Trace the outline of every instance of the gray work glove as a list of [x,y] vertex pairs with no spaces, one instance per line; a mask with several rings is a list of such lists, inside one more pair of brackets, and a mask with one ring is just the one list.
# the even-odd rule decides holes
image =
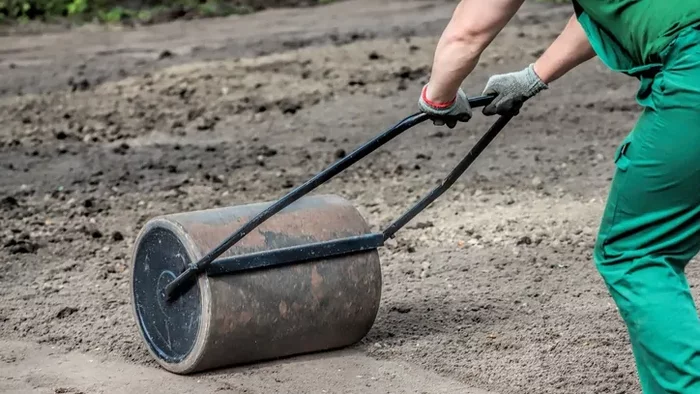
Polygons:
[[549,87],[539,77],[534,70],[534,64],[530,64],[528,67],[520,71],[497,75],[490,77],[482,94],[486,95],[497,94],[497,97],[487,106],[482,111],[484,115],[493,115],[497,114],[501,115],[510,114],[514,116],[518,114],[523,103],[541,91]]
[[427,84],[423,88],[418,104],[421,111],[429,115],[433,121],[434,125],[441,126],[446,125],[451,129],[455,127],[458,121],[466,122],[472,118],[472,111],[465,93],[460,87],[455,99],[452,103],[446,104],[434,103],[427,100],[426,95]]

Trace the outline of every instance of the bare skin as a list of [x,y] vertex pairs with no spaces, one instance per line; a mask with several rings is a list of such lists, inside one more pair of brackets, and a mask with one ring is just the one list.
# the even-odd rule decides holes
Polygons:
[[[525,0],[494,0],[487,2],[476,0],[462,0],[456,8],[436,47],[431,75],[426,94],[427,98],[435,102],[448,102],[454,99],[460,85],[476,66],[482,53],[521,7]],[[594,57],[595,54],[582,28],[573,15],[558,37],[538,59],[535,63],[535,71],[542,80],[548,84],[559,78],[575,67]]]
[[558,79],[577,66],[591,59],[596,56],[591,46],[583,29],[575,16],[572,16],[559,36],[538,59],[534,65],[535,71],[543,82],[548,84]]

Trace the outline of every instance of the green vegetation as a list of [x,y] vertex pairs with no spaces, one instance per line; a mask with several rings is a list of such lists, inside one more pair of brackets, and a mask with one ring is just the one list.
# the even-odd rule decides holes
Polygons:
[[23,22],[33,20],[45,21],[68,20],[77,22],[94,21],[109,23],[131,21],[145,24],[177,19],[245,14],[273,6],[306,6],[329,3],[333,0],[191,0],[128,0],[124,1],[112,0],[0,0],[0,21],[14,21]]

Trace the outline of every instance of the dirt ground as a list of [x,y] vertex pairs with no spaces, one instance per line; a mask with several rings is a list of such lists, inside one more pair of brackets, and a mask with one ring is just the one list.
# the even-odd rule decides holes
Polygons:
[[[360,392],[415,392],[393,386],[369,385],[361,390],[353,379],[334,381],[329,390],[317,371],[324,362],[295,359],[187,378],[163,376],[141,343],[131,313],[128,290],[128,263],[135,235],[149,218],[161,214],[273,200],[365,141],[416,110],[416,98],[428,75],[434,46],[455,2],[350,0],[309,10],[274,10],[246,16],[171,23],[144,28],[105,31],[94,26],[54,34],[0,37],[0,169],[0,318],[2,391],[54,393],[131,392],[137,379],[151,379],[146,392],[194,391],[243,393]],[[359,368],[418,368],[404,383],[417,392],[436,392],[442,378],[446,392],[466,392],[469,386],[495,393],[633,393],[639,391],[624,325],[591,261],[591,251],[613,168],[611,153],[636,120],[635,80],[609,72],[596,59],[576,69],[528,104],[449,192],[407,226],[381,251],[384,287],[378,319],[365,340],[349,349]],[[375,229],[381,229],[430,188],[452,167],[494,120],[477,113],[472,121],[451,130],[426,124],[415,128],[318,190],[351,198]],[[490,74],[520,69],[532,61],[558,33],[572,9],[529,2],[485,53],[476,71],[464,84],[469,95],[478,95]],[[98,360],[106,367],[89,373],[76,367],[83,359]],[[690,280],[699,276],[691,263]]]

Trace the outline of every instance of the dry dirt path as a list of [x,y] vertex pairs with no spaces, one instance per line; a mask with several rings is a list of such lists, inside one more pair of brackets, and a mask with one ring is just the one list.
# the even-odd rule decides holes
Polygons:
[[[415,111],[417,94],[427,77],[437,36],[449,17],[453,2],[352,0],[314,9],[268,11],[250,16],[176,23],[124,31],[86,31],[0,38],[1,68],[0,191],[0,321],[2,389],[42,392],[158,391],[169,378],[185,393],[201,386],[225,392],[322,392],[328,385],[338,392],[469,392],[471,386],[497,393],[638,393],[626,331],[591,261],[591,249],[613,167],[610,155],[636,119],[635,80],[609,72],[596,60],[583,65],[528,104],[452,189],[400,233],[381,253],[384,283],[381,308],[374,327],[363,341],[346,351],[185,378],[170,377],[155,368],[135,331],[128,298],[128,258],[139,227],[153,215],[274,199],[380,131]],[[452,131],[423,124],[318,190],[351,198],[376,229],[385,225],[427,190],[456,163],[494,119],[479,115]],[[465,86],[470,96],[479,94],[489,74],[520,69],[535,58],[558,33],[571,9],[529,3],[495,41]],[[318,371],[321,383],[310,383],[309,375]],[[691,282],[697,281],[697,269],[690,265]]]

